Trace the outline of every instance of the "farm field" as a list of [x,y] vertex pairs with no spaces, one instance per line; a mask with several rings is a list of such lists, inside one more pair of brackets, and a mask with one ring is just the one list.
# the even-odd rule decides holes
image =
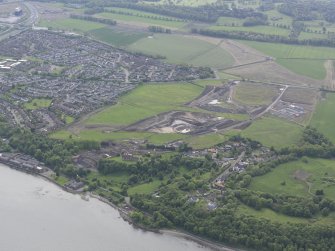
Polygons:
[[233,58],[228,52],[216,45],[207,42],[178,35],[165,35],[159,34],[152,37],[148,37],[140,40],[129,46],[128,48],[133,51],[140,52],[152,55],[160,55],[165,56],[167,61],[171,63],[184,64],[192,64],[196,66],[207,66],[217,68],[222,68],[227,67],[233,64]]
[[275,97],[279,95],[279,91],[278,86],[272,85],[266,85],[254,83],[247,83],[241,82],[243,83],[238,84],[235,88],[233,99],[238,102],[245,105],[263,105],[270,104],[275,98]]
[[103,27],[105,28],[95,29],[90,31],[89,34],[94,38],[100,41],[108,43],[114,46],[120,47],[124,47],[130,44],[134,43],[140,39],[144,38],[149,34],[145,33],[137,33],[123,32],[117,31],[112,28],[107,27]]
[[268,55],[276,58],[276,62],[285,67],[298,74],[302,75],[316,79],[324,79],[326,75],[326,71],[324,66],[325,60],[335,58],[335,52],[332,48],[322,47],[301,46],[293,45],[264,43],[260,42],[248,41],[244,41],[242,42]]
[[212,26],[209,28],[213,30],[232,31],[239,31],[252,32],[266,34],[272,35],[287,36],[289,35],[290,31],[291,30],[277,27],[263,25],[261,26],[254,26],[250,27],[238,26],[220,26],[216,25],[218,26]]
[[[118,21],[129,22],[140,24],[144,24],[148,26],[155,25],[161,26],[169,28],[174,28],[176,29],[181,28],[186,25],[186,23],[182,21],[169,21],[158,19],[154,19],[149,16],[155,16],[154,14],[148,13],[143,12],[143,16],[129,15],[121,14],[117,14],[108,12],[105,12],[94,15],[95,17],[111,19]],[[122,11],[129,12],[126,9]]]
[[247,128],[243,131],[241,133],[242,136],[261,142],[264,145],[270,147],[272,146],[278,149],[298,144],[301,137],[303,128],[295,124],[278,118],[272,117],[264,117],[253,122],[252,125]]
[[311,126],[315,127],[334,143],[335,143],[335,108],[334,110],[335,104],[335,94],[331,93],[326,94],[326,98],[321,100],[316,109],[313,115],[311,122]]
[[177,110],[187,102],[195,98],[202,92],[203,88],[199,86],[186,83],[173,83],[169,84],[147,84],[137,88],[127,95],[123,96],[120,100],[118,104],[107,108],[89,118],[85,123],[88,124],[102,124],[123,125],[127,125],[148,117],[164,112],[172,110]]
[[319,80],[321,80],[325,79],[326,75],[326,70],[324,66],[325,61],[323,60],[316,60],[296,59],[277,59],[276,62],[283,66],[300,75],[302,75]]
[[335,58],[335,51],[333,48],[325,47],[315,47],[309,46],[291,45],[274,43],[270,43],[250,41],[240,41],[249,46],[270,56],[278,58],[282,58],[305,59],[331,59]]
[[93,22],[82,20],[67,18],[62,18],[60,19],[56,19],[48,21],[49,20],[41,20],[39,24],[39,26],[47,27],[49,28],[63,30],[68,30],[80,32],[86,32],[98,29],[100,29],[106,26],[106,25],[95,22]]
[[[335,164],[334,160],[321,159],[303,158],[302,160],[290,162],[279,166],[273,169],[270,173],[254,178],[250,186],[250,189],[269,193],[285,194],[299,196],[313,196],[317,190],[323,189],[324,193],[324,196],[328,198],[334,198],[335,194]],[[280,184],[285,181],[285,186]]]

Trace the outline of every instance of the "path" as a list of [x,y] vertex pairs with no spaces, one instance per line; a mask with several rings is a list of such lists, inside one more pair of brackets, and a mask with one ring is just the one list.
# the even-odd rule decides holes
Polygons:
[[274,102],[269,105],[264,111],[256,115],[253,119],[256,119],[261,117],[272,109],[277,103],[281,99],[285,92],[289,87],[287,84],[284,89]]
[[326,69],[327,73],[325,80],[325,85],[329,87],[331,91],[332,90],[335,90],[335,82],[334,65],[334,61],[330,60],[327,60],[324,65]]
[[228,168],[214,179],[213,183],[215,183],[217,181],[222,179],[222,177],[227,178],[229,176],[230,172],[230,168],[235,166],[243,159],[245,155],[245,151],[243,151],[239,156],[229,167],[229,168]]

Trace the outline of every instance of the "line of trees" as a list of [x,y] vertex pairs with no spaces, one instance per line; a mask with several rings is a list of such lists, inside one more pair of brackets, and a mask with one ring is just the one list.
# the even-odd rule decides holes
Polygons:
[[299,45],[322,46],[331,47],[335,47],[335,40],[325,39],[306,39],[300,40],[296,38],[292,38],[284,36],[260,33],[243,31],[229,31],[219,30],[203,29],[199,29],[193,28],[191,33],[199,34],[207,36],[215,37],[232,39],[247,40],[263,42],[275,43],[294,44]]
[[95,22],[101,23],[109,25],[116,25],[117,23],[116,21],[111,19],[99,18],[88,15],[82,15],[72,14],[71,13],[70,18],[83,20]]

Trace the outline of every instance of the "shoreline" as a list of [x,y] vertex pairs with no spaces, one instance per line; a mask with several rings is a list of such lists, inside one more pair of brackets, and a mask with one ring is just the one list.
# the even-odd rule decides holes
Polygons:
[[108,205],[114,209],[117,210],[121,218],[126,222],[136,228],[140,229],[144,231],[152,232],[158,234],[164,234],[181,238],[188,240],[190,240],[203,246],[211,249],[214,251],[245,251],[243,250],[230,247],[224,245],[186,232],[174,229],[150,229],[145,227],[141,225],[135,224],[131,219],[126,212],[125,212],[119,207],[105,198],[90,192],[87,193],[73,190],[61,185],[51,178],[46,176],[41,173],[37,173],[29,171],[14,167],[4,163],[0,163],[1,164],[11,169],[27,174],[39,177],[55,185],[64,191],[76,195],[83,195],[88,194],[92,198],[99,200],[99,201]]

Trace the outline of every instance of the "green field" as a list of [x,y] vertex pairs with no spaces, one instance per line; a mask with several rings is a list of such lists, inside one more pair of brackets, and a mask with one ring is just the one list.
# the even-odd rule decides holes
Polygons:
[[168,143],[173,141],[180,140],[184,139],[187,135],[170,133],[168,134],[162,134],[146,132],[124,132],[120,131],[116,132],[104,132],[97,129],[96,130],[92,129],[93,130],[83,130],[76,134],[70,132],[65,130],[58,131],[51,134],[50,137],[52,138],[65,140],[71,138],[74,140],[82,141],[83,140],[97,141],[98,142],[109,140],[117,141],[121,141],[130,139],[137,140],[148,140],[149,143],[160,145]]
[[24,104],[24,108],[28,110],[33,110],[42,108],[46,108],[50,106],[52,101],[51,99],[45,99],[41,98],[39,99],[34,99],[29,102]]
[[184,141],[190,146],[195,149],[202,149],[214,146],[215,145],[219,144],[227,140],[229,137],[224,135],[213,133],[211,134],[207,134],[198,136],[190,137],[186,138]]
[[[292,17],[285,15],[281,13],[276,10],[272,10],[264,12],[267,16],[268,14],[269,22],[272,24],[285,25],[291,27],[293,19]],[[271,20],[271,18],[279,18],[279,20]]]
[[248,27],[240,26],[223,26],[217,25],[215,26],[211,26],[210,29],[212,30],[216,30],[221,31],[219,30],[226,31],[239,31],[252,32],[266,34],[272,35],[287,36],[289,35],[290,31],[291,30],[277,27],[263,25],[257,26]]
[[207,42],[179,35],[169,35],[157,34],[152,37],[148,37],[140,40],[130,46],[129,49],[133,51],[140,52],[152,55],[160,55],[165,56],[168,62],[179,64],[189,64],[197,66],[207,66],[217,68],[224,68],[232,65],[234,61],[231,55],[219,46],[211,44]]
[[[173,3],[175,5],[191,6],[195,7],[210,4],[212,4],[218,1],[216,0],[161,0],[155,4],[160,4],[164,5]],[[151,4],[156,2],[153,2],[149,1],[150,5]]]
[[247,105],[264,105],[269,104],[273,101],[275,97],[279,95],[279,92],[277,87],[273,85],[265,85],[254,83],[246,83],[242,82],[236,86],[234,93],[234,100],[242,104]]
[[[186,23],[182,21],[169,21],[151,18],[151,16],[155,16],[159,17],[159,15],[156,15],[151,13],[141,12],[142,16],[131,15],[117,14],[112,13],[108,12],[104,12],[94,15],[97,17],[111,19],[118,21],[128,22],[150,26],[152,25],[165,27],[168,28],[174,28],[176,29],[181,28],[186,25]],[[126,9],[122,9],[122,11],[127,12],[139,12],[141,11],[134,11]]]
[[242,26],[244,20],[239,18],[229,17],[219,17],[216,23],[217,26],[224,26],[222,25],[229,26]]
[[64,18],[60,19],[55,19],[51,21],[45,20],[40,21],[39,26],[47,27],[49,28],[63,30],[68,30],[82,32],[86,32],[97,29],[100,29],[106,26],[106,25],[95,22],[93,22],[82,20],[67,18]]
[[202,92],[203,88],[199,86],[186,83],[172,83],[170,84],[148,84],[140,86],[127,95],[123,96],[117,104],[107,108],[89,118],[85,123],[90,124],[102,124],[123,125],[127,125],[148,117],[164,112],[174,110],[180,109],[184,104],[198,96]]
[[253,122],[248,128],[241,132],[241,135],[248,138],[259,141],[264,145],[269,147],[273,146],[277,149],[298,144],[300,140],[302,133],[303,128],[295,124],[278,118],[272,117],[264,117]]
[[299,39],[303,40],[306,39],[327,39],[327,34],[312,33],[308,32],[301,32],[299,36]]
[[[300,160],[287,163],[279,166],[274,169],[270,173],[254,178],[249,189],[270,193],[286,194],[298,196],[310,196],[314,195],[316,190],[323,189],[326,198],[335,198],[335,161],[333,160],[305,158],[307,161]],[[280,184],[285,181],[285,186]],[[296,174],[300,172],[300,175]]]
[[129,195],[133,195],[137,193],[138,194],[148,194],[152,193],[159,188],[159,187],[162,182],[162,181],[158,180],[158,179],[151,182],[134,186],[128,189],[128,193]]
[[241,41],[244,43],[268,55],[278,58],[288,58],[311,59],[331,59],[335,58],[335,51],[333,48],[325,47],[314,47],[310,46],[292,45],[283,44],[275,43],[270,43],[251,41]]
[[244,205],[240,205],[238,208],[237,213],[242,215],[249,215],[254,216],[258,218],[263,218],[274,222],[283,223],[302,223],[317,224],[321,224],[325,225],[330,224],[334,224],[335,220],[335,214],[333,213],[326,217],[321,216],[317,216],[316,218],[309,219],[294,217],[289,216],[278,213],[270,209],[264,208],[260,210],[256,210],[250,207]]
[[302,75],[313,78],[319,80],[323,80],[326,76],[326,70],[324,66],[325,61],[323,60],[315,60],[295,59],[277,59],[276,62],[283,66],[300,75]]
[[149,34],[143,33],[136,33],[122,32],[116,31],[111,28],[107,27],[103,27],[105,28],[95,29],[90,31],[89,34],[94,38],[100,41],[105,42],[118,47],[123,46],[121,47],[126,46],[136,42],[137,41],[147,36]]
[[275,57],[278,63],[296,73],[317,79],[324,79],[326,75],[326,71],[324,66],[325,60],[335,58],[335,51],[333,48],[323,47],[302,46],[298,45],[292,45],[271,43],[267,43],[251,41],[244,41],[242,42],[270,56]]
[[335,125],[335,94],[333,93],[329,93],[326,95],[326,99],[320,101],[313,115],[311,122],[311,126],[315,127],[334,143],[335,143],[335,129],[334,131]]

